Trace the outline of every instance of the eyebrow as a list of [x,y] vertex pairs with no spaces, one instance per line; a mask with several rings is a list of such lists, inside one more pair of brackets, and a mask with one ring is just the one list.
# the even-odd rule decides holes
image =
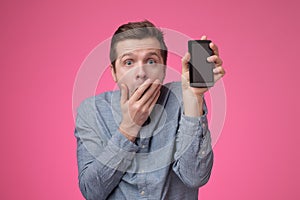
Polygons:
[[150,52],[146,54],[146,56],[150,56],[154,55],[158,57],[159,59],[161,55],[154,51],[152,52]]
[[[146,56],[147,57],[148,56],[152,56],[153,55],[158,57],[159,59],[161,55],[159,54],[155,51],[153,51],[146,53],[145,57]],[[129,53],[125,53],[119,57],[120,61],[123,57],[128,56],[132,56],[135,54],[131,52],[127,52]]]
[[130,56],[135,55],[133,53],[129,52],[130,53],[126,53],[119,57],[120,61],[123,57],[127,56]]

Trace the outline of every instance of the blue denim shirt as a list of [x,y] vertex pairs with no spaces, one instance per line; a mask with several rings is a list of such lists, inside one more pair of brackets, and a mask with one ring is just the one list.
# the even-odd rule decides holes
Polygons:
[[76,119],[75,135],[77,139],[77,155],[79,175],[79,185],[84,198],[92,200],[102,200],[106,199],[123,200],[147,199],[156,200],[162,199],[179,200],[189,200],[198,199],[198,189],[207,182],[210,176],[213,163],[213,154],[211,146],[211,137],[207,125],[207,109],[204,102],[204,115],[199,117],[188,117],[183,114],[182,94],[180,81],[164,85],[161,89],[161,94],[149,118],[141,129],[134,144],[119,132],[118,128],[122,118],[120,107],[120,91],[106,92],[83,101],[79,107]]

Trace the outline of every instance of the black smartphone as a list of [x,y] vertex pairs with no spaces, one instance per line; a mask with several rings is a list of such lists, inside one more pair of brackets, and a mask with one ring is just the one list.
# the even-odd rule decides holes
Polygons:
[[213,72],[214,64],[207,61],[207,57],[208,57],[214,54],[212,50],[209,46],[210,40],[189,40],[188,43],[188,50],[191,56],[189,63],[190,87],[196,87],[203,88],[212,87],[214,84],[214,76]]

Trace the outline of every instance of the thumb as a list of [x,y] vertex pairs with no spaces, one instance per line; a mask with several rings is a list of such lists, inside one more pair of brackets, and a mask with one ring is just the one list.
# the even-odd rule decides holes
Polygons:
[[189,71],[189,64],[188,63],[190,59],[190,53],[187,52],[184,56],[181,61],[182,61],[182,75]]
[[120,100],[121,104],[127,103],[126,102],[128,99],[128,89],[126,85],[125,84],[121,84],[121,99]]
[[201,38],[201,40],[207,40],[207,36],[205,35],[204,34]]

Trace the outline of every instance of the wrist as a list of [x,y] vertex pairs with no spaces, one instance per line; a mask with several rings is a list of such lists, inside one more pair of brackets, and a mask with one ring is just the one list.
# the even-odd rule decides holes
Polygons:
[[198,95],[187,96],[183,96],[183,101],[184,115],[192,117],[197,117],[202,116],[204,112],[203,112],[204,94],[196,94]]
[[134,142],[140,129],[140,127],[136,125],[131,126],[127,126],[121,123],[119,127],[120,134],[121,132],[126,138],[132,142]]
[[131,135],[126,133],[126,131],[122,130],[124,129],[119,128],[120,133],[124,135],[129,141],[134,142],[135,142],[136,137],[132,136]]

